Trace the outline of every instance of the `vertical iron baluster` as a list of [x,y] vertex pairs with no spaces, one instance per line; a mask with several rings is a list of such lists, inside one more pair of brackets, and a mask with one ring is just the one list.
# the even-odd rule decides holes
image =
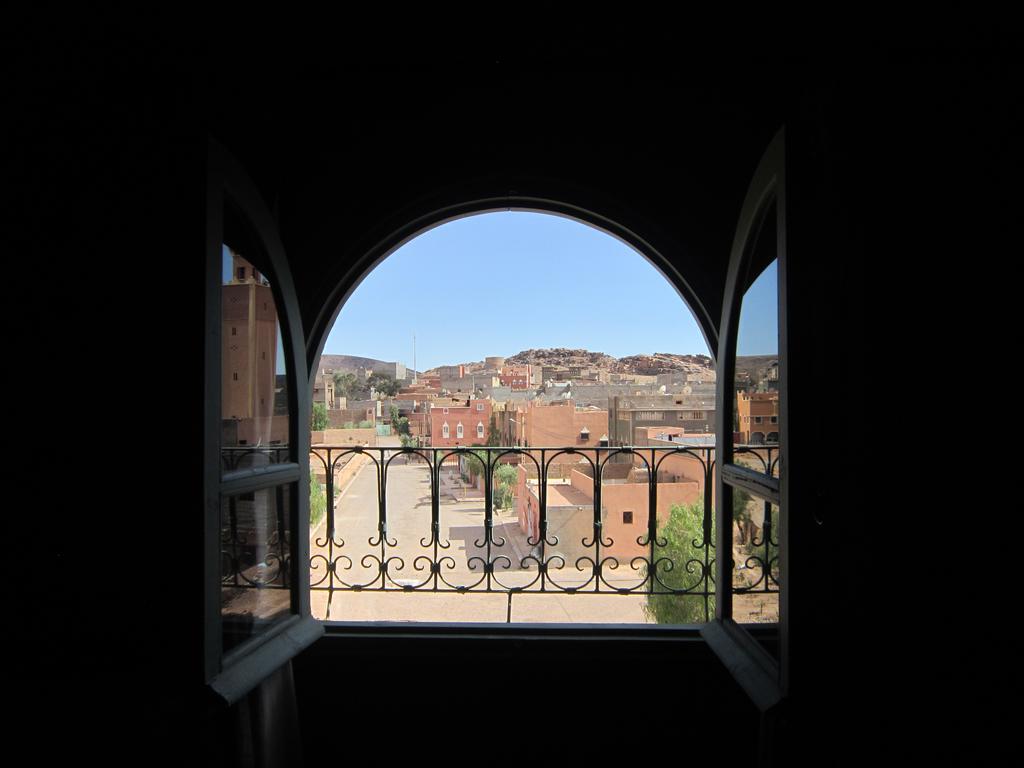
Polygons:
[[545,588],[547,566],[546,551],[546,541],[548,533],[547,503],[546,496],[546,452],[542,449],[538,474],[539,486],[539,517],[540,547],[541,589]]
[[434,538],[432,572],[433,570],[433,589],[437,591],[440,567],[439,558],[439,538],[440,534],[439,511],[439,493],[440,471],[437,456],[437,448],[432,448],[432,458],[430,466],[431,480],[431,526]]
[[284,496],[285,486],[279,484],[275,489],[276,514],[278,533],[278,565],[283,587],[288,589],[288,568],[290,564],[290,558],[288,558],[288,548],[286,540],[285,509]]
[[594,481],[595,485],[594,496],[593,525],[594,544],[595,548],[594,567],[594,591],[600,591],[601,573],[602,573],[600,555],[601,521],[601,513],[602,505],[600,492],[604,466],[603,464],[599,464],[594,474]]
[[657,472],[656,449],[651,448],[651,468],[649,472],[648,531],[650,554],[648,573],[648,580],[647,593],[652,594],[654,586],[654,577],[653,570],[656,556],[655,549],[655,543],[657,527]]
[[487,584],[487,592],[491,590],[492,550],[493,505],[490,490],[491,484],[490,480],[491,450],[488,446],[486,450],[487,460],[483,468],[484,473],[485,513],[484,523],[486,552],[485,573]]
[[334,543],[336,522],[334,496],[334,477],[335,467],[332,458],[332,448],[327,448],[326,467],[326,508],[327,522],[326,520],[328,539],[327,543],[328,551],[328,594],[327,617],[330,618],[330,610],[332,603],[335,581]]
[[714,467],[712,454],[713,448],[705,448],[704,485],[704,494],[703,545],[705,558],[704,563],[705,567],[703,576],[704,586],[705,621],[710,621],[710,595],[712,594],[710,549],[713,545],[713,529],[714,513],[712,501],[713,497]]
[[237,496],[229,496],[229,523],[231,534],[231,559],[233,576],[232,577],[234,586],[239,586],[239,578],[240,562],[238,548],[238,531],[237,508]]
[[385,448],[377,448],[380,459],[376,469],[377,473],[378,515],[378,528],[381,552],[379,568],[381,580],[380,590],[386,590],[388,566],[386,557],[387,537],[387,525],[385,495],[385,481],[383,469],[385,454]]

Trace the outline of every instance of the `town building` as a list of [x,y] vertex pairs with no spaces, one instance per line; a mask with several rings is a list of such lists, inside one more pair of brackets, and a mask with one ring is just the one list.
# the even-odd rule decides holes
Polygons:
[[464,365],[460,364],[461,365],[450,365],[440,366],[433,369],[433,374],[442,379],[455,379],[464,378],[466,370]]
[[[651,553],[650,548],[639,544],[636,539],[646,537],[649,521],[649,485],[646,474],[627,463],[609,463],[604,465],[601,479],[601,536],[611,544],[602,547],[603,556],[615,558],[622,564]],[[546,488],[548,535],[557,539],[558,543],[548,548],[547,555],[560,554],[569,564],[581,557],[594,554],[594,547],[584,545],[594,540],[594,508],[595,488],[593,467],[585,463],[570,467],[567,479],[548,482]],[[540,525],[539,480],[529,472],[527,461],[519,464],[515,501],[516,514],[521,531],[533,539],[539,538]],[[695,503],[702,499],[702,484],[687,479],[658,481],[657,512],[658,525],[667,522],[672,505]]]
[[448,447],[481,445],[485,444],[492,413],[491,401],[484,399],[459,399],[459,405],[454,404],[431,403],[429,414],[430,428],[430,446],[435,447]]
[[397,381],[404,381],[407,377],[407,370],[405,364],[398,362],[379,362],[372,365],[369,372],[388,376]]
[[337,410],[338,404],[335,393],[335,384],[333,376],[330,372],[324,372],[314,377],[314,383],[312,397],[313,403],[321,403],[329,410]]
[[[570,399],[560,401],[547,403],[535,400],[519,402],[512,405],[509,418],[512,429],[511,437],[514,445],[543,447],[568,446],[579,448],[598,447],[603,439],[607,440],[608,424],[608,412],[596,408],[579,407]],[[574,461],[572,457],[558,457]]]
[[522,365],[506,365],[502,367],[499,378],[500,386],[509,388],[515,391],[523,391],[531,388],[533,380],[533,367],[527,363]]
[[779,439],[779,392],[737,392],[737,429],[742,444],[755,445],[777,443]]
[[567,366],[555,364],[546,364],[541,367],[543,382],[554,381],[564,381],[570,379],[570,372]]
[[641,445],[640,439],[647,435],[646,427],[681,427],[688,432],[699,433],[713,432],[715,423],[716,401],[713,395],[672,394],[650,396],[612,397],[608,408],[610,435],[613,445]]

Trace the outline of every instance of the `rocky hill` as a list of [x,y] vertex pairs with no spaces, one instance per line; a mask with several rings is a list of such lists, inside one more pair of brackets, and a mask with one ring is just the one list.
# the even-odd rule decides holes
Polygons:
[[655,353],[651,355],[636,355],[620,358],[611,369],[612,371],[648,375],[654,375],[679,371],[694,373],[713,368],[712,360],[706,355],[682,355],[674,353]]
[[745,377],[755,383],[767,374],[767,370],[770,365],[778,361],[778,355],[766,355],[764,356],[737,356],[736,361],[736,369],[737,377],[741,378]]
[[505,359],[507,364],[579,366],[607,368],[610,372],[652,375],[677,371],[696,373],[714,368],[712,360],[705,355],[666,353],[655,353],[651,355],[635,355],[617,359],[604,353],[591,351],[584,349],[551,348],[525,350]]
[[560,365],[564,366],[579,365],[598,367],[610,367],[616,362],[615,358],[601,352],[591,352],[585,349],[553,348],[549,349],[531,349],[522,351],[506,359],[506,364],[527,364],[540,366],[547,365]]

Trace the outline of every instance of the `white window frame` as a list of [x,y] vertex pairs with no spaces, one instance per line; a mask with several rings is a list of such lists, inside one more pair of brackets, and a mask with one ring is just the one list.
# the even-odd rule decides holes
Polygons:
[[464,439],[464,428],[461,422],[458,422],[456,426],[456,439]]

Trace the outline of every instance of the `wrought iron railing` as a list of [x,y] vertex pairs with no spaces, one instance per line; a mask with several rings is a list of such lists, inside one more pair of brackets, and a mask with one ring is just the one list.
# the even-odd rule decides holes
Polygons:
[[[310,451],[311,465],[322,468],[325,481],[326,518],[310,542],[310,590],[327,595],[327,618],[335,594],[358,592],[404,592],[505,593],[511,621],[513,595],[541,593],[665,596],[682,600],[699,601],[705,621],[713,614],[714,578],[713,494],[715,471],[713,446],[660,445],[651,447],[551,448],[487,447],[459,448],[413,448],[315,445]],[[696,472],[702,511],[700,523],[686,533],[683,546],[671,545],[665,534],[666,520],[659,520],[659,473],[672,456],[685,457]],[[442,524],[442,486],[453,469],[474,471],[483,484],[481,529],[463,563],[456,563],[449,533]],[[601,502],[610,466],[631,463],[630,472],[644,476],[647,487],[647,528],[631,541],[617,541],[609,533],[607,513]],[[566,460],[591,480],[591,513],[587,533],[572,542],[561,541],[553,530],[548,498],[552,479],[564,473]],[[735,564],[747,574],[734,580],[734,593],[771,593],[778,592],[778,539],[773,524],[778,511],[765,501],[762,521],[745,545],[747,555]],[[396,462],[420,464],[429,478],[429,519],[421,512],[423,526],[418,535],[397,535],[398,522],[388,503],[389,479]],[[527,478],[517,484],[516,505],[525,503],[518,495],[530,493],[536,503],[534,512],[527,514],[526,554],[514,550],[504,536],[496,533],[495,472],[502,463],[522,467]],[[356,457],[369,464],[359,471],[371,473],[377,499],[362,511],[373,517],[365,544],[339,520],[335,484],[340,467]],[[736,461],[748,463],[766,473],[777,474],[778,446],[736,446]],[[693,483],[693,470],[684,478]]]

